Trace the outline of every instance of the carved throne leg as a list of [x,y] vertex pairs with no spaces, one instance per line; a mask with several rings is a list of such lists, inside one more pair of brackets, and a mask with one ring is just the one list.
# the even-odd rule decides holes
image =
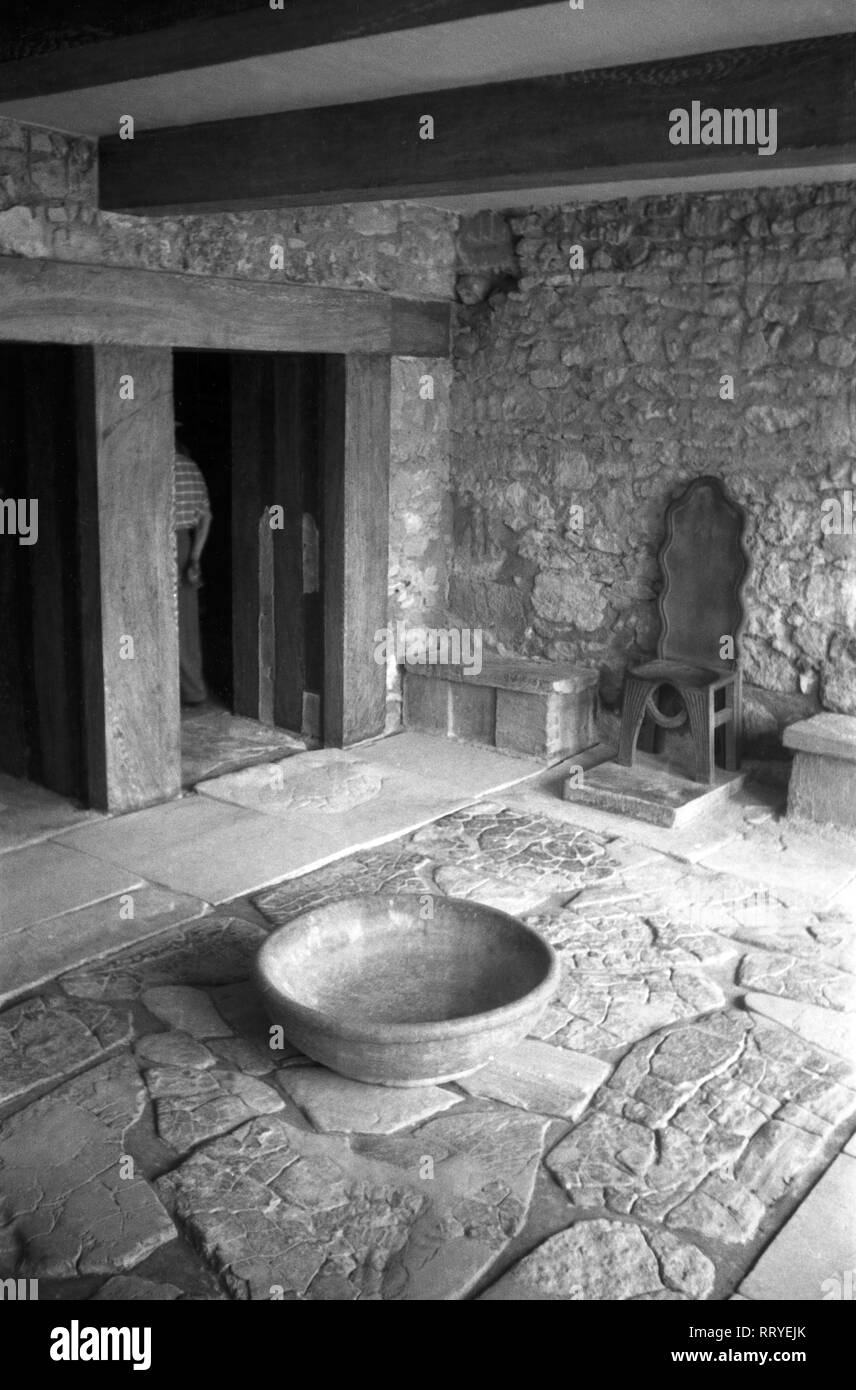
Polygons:
[[742,745],[742,672],[737,669],[734,682],[729,690],[731,713],[731,721],[726,727],[726,767],[730,772],[739,770]]
[[736,704],[736,694],[735,683],[725,687],[724,694],[725,707],[728,712],[728,717],[723,727],[724,749],[724,766],[727,771],[737,771]]
[[644,718],[648,697],[653,687],[650,682],[628,676],[625,680],[618,754],[616,760],[620,765],[632,766],[638,737]]
[[688,712],[695,756],[695,781],[713,783],[715,776],[715,758],[714,693],[712,689],[684,688],[681,692]]

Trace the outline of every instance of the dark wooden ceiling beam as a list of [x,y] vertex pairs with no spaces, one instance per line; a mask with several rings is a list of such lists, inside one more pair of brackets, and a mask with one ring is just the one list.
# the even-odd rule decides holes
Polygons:
[[[164,7],[159,6],[159,23],[140,32],[123,32],[123,13],[129,28],[139,29],[139,17],[132,7],[115,6],[110,16],[110,37],[87,42],[86,7],[78,2],[60,33],[47,22],[44,34],[34,28],[30,42],[3,43],[0,29],[0,101],[9,101],[92,87],[380,35],[385,33],[532,8],[544,0],[360,0],[359,5],[343,0],[286,0],[283,10],[271,10],[265,0],[248,0],[247,8],[238,13],[185,19],[187,5],[176,0],[173,14],[163,23]],[[4,53],[25,51],[29,45],[36,51],[5,62]],[[36,26],[39,10],[30,10],[30,26]]]
[[[132,142],[110,137],[100,141],[100,189],[103,208],[136,212],[232,209],[454,194],[668,175],[745,170],[767,173],[771,167],[827,163],[856,157],[856,91],[853,84],[856,35],[852,34],[592,71],[417,94],[413,96],[140,132]],[[777,108],[777,151],[769,156],[745,146],[683,146],[670,143],[669,111],[698,101],[709,108]],[[434,118],[434,140],[420,139],[420,117]]]

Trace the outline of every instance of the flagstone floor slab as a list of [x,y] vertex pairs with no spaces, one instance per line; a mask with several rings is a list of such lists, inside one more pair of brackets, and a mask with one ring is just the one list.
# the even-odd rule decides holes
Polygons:
[[153,1100],[158,1133],[165,1143],[180,1153],[186,1153],[200,1144],[235,1129],[258,1115],[275,1113],[284,1109],[285,1102],[279,1093],[265,1082],[238,1072],[217,1067],[205,1070],[167,1065],[151,1067],[145,1071],[146,1086]]
[[0,773],[0,853],[23,846],[82,823],[102,819],[101,813],[76,806],[73,802],[32,782]]
[[409,1127],[459,1103],[461,1099],[455,1092],[436,1086],[401,1088],[370,1085],[339,1076],[323,1067],[297,1066],[286,1068],[278,1078],[281,1087],[306,1115],[315,1128],[322,1132],[391,1133]]
[[740,1294],[754,1300],[801,1300],[808,1301],[852,1299],[856,1265],[856,1159],[843,1154],[836,1158],[769,1246],[740,1287]]
[[808,1043],[834,1053],[856,1064],[856,1016],[805,1002],[750,991],[745,997],[746,1006],[754,1013],[770,1019],[797,1034]]
[[443,1300],[465,1297],[525,1222],[547,1124],[537,1117],[506,1111],[442,1115],[419,1126],[411,1136],[362,1136],[359,1140],[302,1131],[278,1116],[263,1116],[201,1149],[159,1181],[157,1188],[185,1233],[217,1271],[232,1296],[239,1299],[355,1300]]
[[187,708],[182,710],[181,731],[182,785],[190,788],[205,778],[215,777],[253,763],[287,756],[302,751],[306,746],[304,740],[279,729],[264,725],[254,720],[233,715],[225,708],[208,705],[202,710]]
[[246,810],[275,822],[279,836],[285,843],[306,838],[317,847],[335,846],[336,853],[313,853],[316,864],[357,848],[378,844],[414,830],[472,800],[472,793],[457,794],[437,779],[383,764],[379,765],[338,750],[324,750],[275,764],[267,763],[199,785],[199,795],[242,805]]
[[[259,790],[260,779],[269,775],[254,769],[224,781],[230,797],[242,785],[253,804],[267,804],[262,812],[216,798],[209,783],[204,792],[76,831],[59,839],[61,846],[81,850],[171,889],[219,903],[312,870],[363,847],[379,844],[423,826],[490,790],[503,788],[543,771],[536,763],[426,735],[400,734],[342,755],[337,749],[310,753],[278,765],[285,785],[309,779],[311,808],[273,814]],[[319,808],[318,769],[343,763],[368,770],[362,774],[364,788],[382,781],[377,795],[344,811],[337,809],[335,795],[326,810]]]
[[731,1008],[661,1030],[631,1047],[578,1125],[548,1155],[547,1164],[578,1211],[603,1209],[662,1224],[675,1231],[737,1245],[747,1243],[757,1232],[768,1208],[809,1175],[837,1125],[856,1114],[856,1069],[767,1020]]
[[173,924],[198,918],[211,909],[201,900],[144,884],[130,893],[51,918],[7,937],[0,937],[0,1004],[67,971],[107,956],[164,931]]
[[319,845],[317,835],[298,826],[287,837],[272,819],[208,797],[192,795],[62,836],[61,844],[79,849],[110,863],[125,866],[152,882],[217,904],[299,870],[301,864],[333,857],[340,850],[333,836]]
[[89,1301],[174,1301],[182,1298],[182,1291],[178,1286],[165,1282],[159,1283],[132,1275],[116,1275],[107,1281],[102,1287]]
[[579,1222],[545,1241],[503,1275],[494,1285],[481,1295],[481,1301],[542,1301],[705,1300],[713,1289],[714,1265],[700,1250],[665,1231],[647,1231],[631,1223],[600,1219]]
[[[142,886],[142,875],[123,866],[115,867],[75,847],[53,841],[44,841],[0,856],[0,938],[20,931],[29,926]],[[97,824],[90,829],[96,832],[102,827]]]
[[75,1001],[54,997],[47,1000],[35,996],[0,1013],[0,1105],[19,1099],[35,1088],[59,1081],[105,1056],[130,1039],[130,1017],[128,1011],[86,1001]]
[[533,1039],[525,1039],[471,1076],[460,1079],[457,1084],[470,1095],[483,1097],[534,1112],[571,1119],[578,1119],[611,1071],[609,1065],[591,1056],[558,1047]]
[[183,924],[160,934],[155,939],[130,947],[121,953],[64,975],[60,980],[61,988],[71,997],[101,1000],[136,999],[146,990],[161,986],[189,986],[228,985],[249,979],[255,954],[268,935],[259,925],[226,913],[215,914]]
[[760,884],[767,884],[778,892],[790,890],[810,895],[818,905],[827,904],[856,880],[856,863],[853,840],[845,841],[793,829],[784,822],[761,825],[723,848],[715,848],[698,861],[707,868],[750,878]]
[[66,1279],[89,1274],[111,1274],[129,1270],[176,1235],[174,1225],[152,1188],[141,1176],[124,1171],[125,1135],[141,1116],[146,1089],[129,1055],[97,1065],[0,1124],[0,1163],[5,1211],[10,1214],[0,1231],[0,1272],[4,1276]]
[[184,1031],[197,1040],[230,1035],[232,1031],[215,1008],[205,990],[183,985],[154,986],[143,991],[141,1001],[147,1010],[170,1028]]
[[856,976],[823,963],[766,950],[746,952],[740,964],[738,983],[744,988],[843,1012],[856,1012]]
[[405,731],[370,744],[360,745],[349,750],[355,757],[378,768],[397,769],[405,773],[422,776],[441,784],[449,795],[475,797],[497,792],[542,775],[544,771],[543,763],[444,737]]

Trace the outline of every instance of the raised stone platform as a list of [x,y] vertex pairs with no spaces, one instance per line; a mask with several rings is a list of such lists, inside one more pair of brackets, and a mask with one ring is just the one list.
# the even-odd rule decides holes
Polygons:
[[822,713],[788,726],[783,733],[783,745],[795,752],[788,793],[788,816],[848,828],[856,828],[856,717],[830,713]]
[[504,751],[554,761],[576,754],[598,742],[595,723],[598,670],[571,663],[546,662],[514,657],[485,657],[478,674],[459,664],[406,663],[404,686],[404,721],[406,728],[437,733],[491,746]]
[[629,816],[668,828],[682,825],[713,805],[734,795],[744,783],[745,774],[716,768],[714,785],[693,781],[680,769],[653,755],[637,753],[632,768],[610,760],[585,771],[573,772],[565,783],[563,794],[565,800],[582,802],[598,809]]

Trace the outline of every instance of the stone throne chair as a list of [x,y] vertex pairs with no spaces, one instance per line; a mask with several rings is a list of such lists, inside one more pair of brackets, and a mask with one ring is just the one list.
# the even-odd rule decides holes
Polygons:
[[[694,780],[710,784],[715,780],[715,735],[723,727],[724,765],[729,772],[738,770],[742,727],[742,690],[738,643],[744,622],[743,591],[750,565],[743,544],[745,513],[726,493],[718,478],[705,475],[692,481],[667,507],[665,537],[658,556],[662,583],[658,601],[660,628],[656,659],[629,669],[625,678],[617,763],[632,767],[642,725],[648,715],[655,725],[655,751],[661,751],[666,731],[689,724],[694,756]],[[667,689],[677,693],[678,712],[669,714],[662,706]]]

